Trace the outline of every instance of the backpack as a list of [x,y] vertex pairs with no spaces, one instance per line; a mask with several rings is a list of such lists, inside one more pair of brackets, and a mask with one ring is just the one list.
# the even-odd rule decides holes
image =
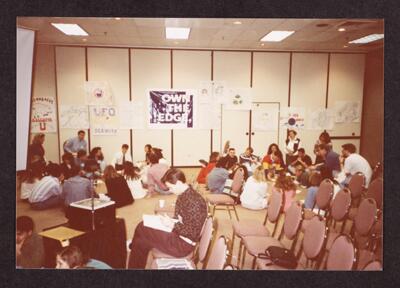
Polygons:
[[277,246],[269,246],[265,251],[265,253],[260,253],[258,254],[258,258],[271,260],[270,261],[272,262],[266,264],[267,266],[271,265],[275,265],[283,267],[289,269],[295,269],[297,266],[297,260],[294,254],[291,250]]

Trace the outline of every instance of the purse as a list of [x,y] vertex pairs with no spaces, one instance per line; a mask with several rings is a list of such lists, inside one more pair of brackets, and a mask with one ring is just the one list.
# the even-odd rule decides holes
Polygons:
[[297,266],[297,260],[294,254],[291,250],[277,246],[269,246],[265,251],[265,253],[260,253],[258,254],[258,258],[263,259],[267,259],[271,261],[271,262],[266,264],[266,266],[275,265],[283,267],[289,269],[295,269]]

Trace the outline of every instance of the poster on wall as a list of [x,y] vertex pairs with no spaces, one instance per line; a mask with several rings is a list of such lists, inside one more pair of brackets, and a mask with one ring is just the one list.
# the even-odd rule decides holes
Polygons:
[[60,116],[59,114],[60,121],[59,119],[60,128],[80,129],[88,129],[89,127],[89,123],[88,106],[84,105],[63,105],[61,106],[60,107]]
[[221,104],[219,104],[214,102],[212,103],[199,103],[198,107],[197,126],[194,128],[203,129],[213,129],[217,130],[221,128],[221,121],[222,117],[221,112]]
[[226,103],[224,105],[224,109],[227,110],[251,110],[252,102],[252,92],[251,88],[229,88],[228,90],[227,99]]
[[194,128],[196,119],[196,99],[194,90],[187,90],[182,89],[178,90],[148,90],[148,106],[149,110],[148,127],[155,129],[177,129]]
[[278,130],[279,120],[279,111],[278,107],[276,108],[271,108],[260,110],[256,110],[252,111],[252,125],[254,129],[254,131],[276,131]]
[[280,125],[289,129],[304,129],[305,127],[305,110],[304,108],[296,107],[286,107],[281,109],[280,114]]
[[123,130],[132,129],[145,129],[145,122],[144,103],[139,101],[137,102],[130,102],[122,103],[118,108],[119,117],[120,121],[120,125],[119,128]]
[[198,94],[198,102],[201,103],[211,103],[213,100],[213,82],[211,81],[201,81],[200,84],[200,86]]
[[212,81],[213,89],[213,100],[217,102],[218,103],[224,104],[228,102],[229,98],[228,92],[229,92],[225,81]]
[[90,123],[90,127],[92,131],[93,135],[116,135],[118,130],[119,124],[119,120],[116,107],[114,106],[89,106]]
[[102,106],[106,105],[109,106],[114,105],[114,101],[112,91],[110,85],[105,81],[86,81],[84,84],[84,88],[86,95],[86,103],[87,105],[96,106]]
[[32,100],[31,123],[31,133],[52,133],[57,132],[57,122],[55,101],[53,97],[42,96],[44,97],[33,97]]
[[308,118],[309,124],[308,122],[307,128],[311,130],[333,130],[334,126],[335,118],[335,114],[333,109],[319,108],[313,108],[315,109],[310,109],[308,112]]
[[335,122],[338,123],[345,123],[360,122],[361,116],[361,102],[359,101],[336,101],[335,104]]

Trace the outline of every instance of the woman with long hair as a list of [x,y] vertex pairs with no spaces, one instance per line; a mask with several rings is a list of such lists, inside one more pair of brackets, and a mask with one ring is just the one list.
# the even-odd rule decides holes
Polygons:
[[292,177],[287,175],[286,174],[285,172],[281,172],[278,176],[278,177],[272,189],[275,190],[279,190],[283,192],[284,194],[284,212],[289,208],[296,194],[297,185],[294,183]]
[[107,165],[104,171],[104,176],[105,182],[107,189],[107,194],[112,200],[116,202],[116,208],[131,204],[134,202],[134,198],[133,198],[129,187],[126,180],[122,175],[118,174],[114,167],[111,165]]
[[132,162],[127,161],[124,165],[124,176],[130,189],[133,198],[136,199],[140,199],[145,197],[147,193],[147,191],[143,188],[140,175],[140,169],[134,166]]
[[29,165],[34,162],[39,161],[45,163],[46,163],[44,155],[45,155],[45,151],[43,146],[45,139],[45,134],[41,133],[37,133],[34,137],[33,136],[32,143],[29,147],[28,152],[28,159],[29,159],[28,163]]
[[264,168],[267,169],[271,168],[273,166],[284,167],[284,164],[282,152],[280,150],[277,144],[273,143],[268,147],[267,155],[265,155],[262,161]]
[[241,205],[245,208],[254,210],[258,210],[266,208],[267,204],[267,193],[268,185],[266,181],[266,178],[263,166],[259,164],[256,168],[253,175],[248,178],[244,186],[243,191],[240,197]]

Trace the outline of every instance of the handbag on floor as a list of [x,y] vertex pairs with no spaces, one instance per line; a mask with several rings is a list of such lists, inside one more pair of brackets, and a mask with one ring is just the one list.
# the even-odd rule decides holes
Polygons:
[[258,254],[258,258],[271,260],[270,261],[272,262],[266,264],[267,266],[271,265],[275,265],[283,267],[289,269],[293,269],[297,267],[297,260],[294,254],[291,250],[277,246],[271,246],[266,249],[264,253],[260,253]]

